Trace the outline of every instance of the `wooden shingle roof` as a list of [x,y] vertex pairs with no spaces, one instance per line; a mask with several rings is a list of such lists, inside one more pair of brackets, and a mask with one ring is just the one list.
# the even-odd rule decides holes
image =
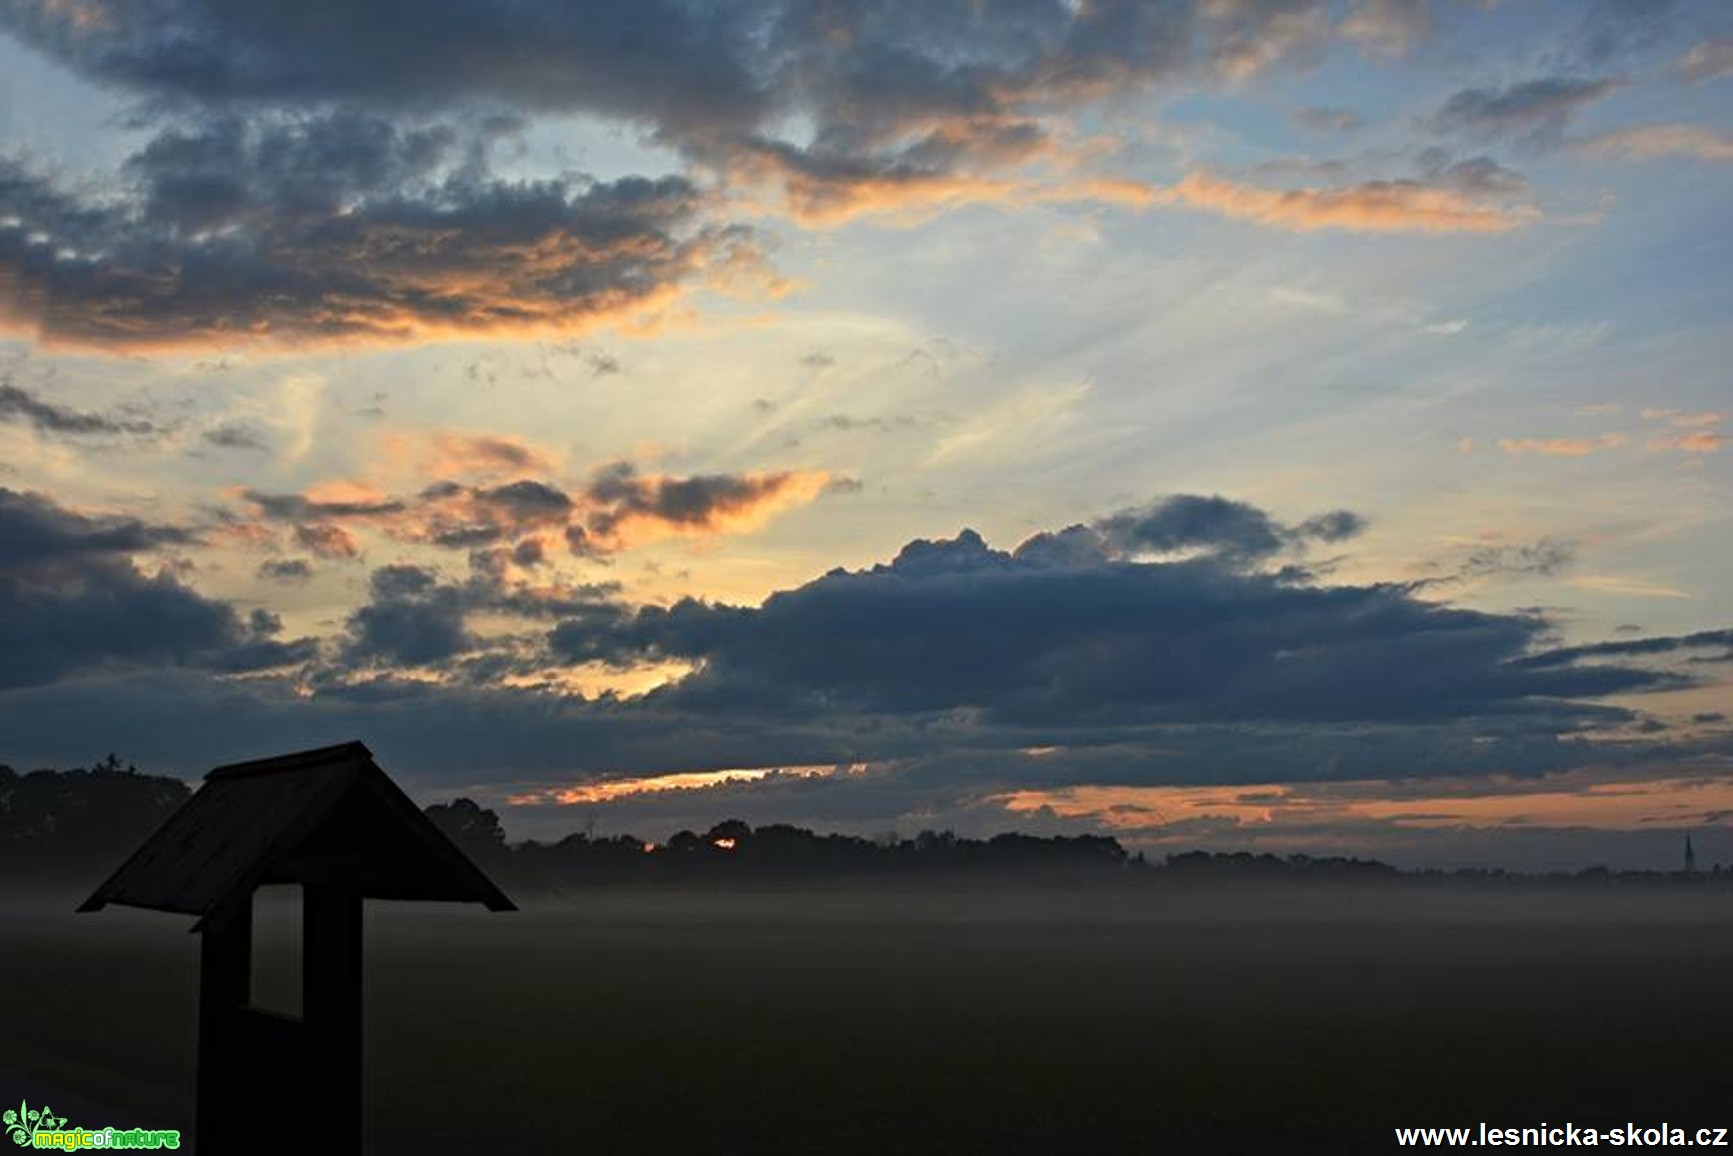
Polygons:
[[475,902],[499,912],[515,906],[458,847],[451,842],[379,768],[365,744],[353,742],[216,768],[207,774],[201,788],[79,907],[80,912],[115,904],[206,916],[264,884],[321,882],[348,883],[370,898]]

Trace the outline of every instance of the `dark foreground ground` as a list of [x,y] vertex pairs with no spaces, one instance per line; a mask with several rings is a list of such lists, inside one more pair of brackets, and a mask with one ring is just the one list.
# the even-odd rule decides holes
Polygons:
[[[1733,1125],[1733,916],[1726,894],[1466,893],[1406,889],[1348,893],[991,896],[598,894],[509,914],[374,904],[369,911],[367,1106],[372,1153],[596,1152],[621,1153],[1392,1152],[1394,1126],[1559,1123]],[[145,1123],[191,1129],[196,945],[184,918],[116,910],[74,917],[67,902],[14,901],[0,911],[0,1070],[139,1113]],[[259,976],[265,1004],[293,1009],[294,976],[283,964],[290,909],[268,904],[260,925],[276,951]],[[317,1107],[288,1106],[276,1126],[307,1130],[309,1152],[319,1151]]]

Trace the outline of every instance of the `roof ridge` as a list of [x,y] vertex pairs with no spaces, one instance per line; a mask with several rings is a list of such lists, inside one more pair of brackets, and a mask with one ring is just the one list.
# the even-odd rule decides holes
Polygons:
[[298,769],[310,765],[343,761],[357,757],[372,759],[372,752],[359,740],[352,741],[276,756],[221,765],[208,772],[204,777],[207,781]]

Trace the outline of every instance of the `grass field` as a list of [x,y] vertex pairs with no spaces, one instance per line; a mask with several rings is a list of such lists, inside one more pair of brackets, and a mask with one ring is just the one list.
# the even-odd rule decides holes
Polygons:
[[[728,895],[601,893],[506,914],[374,904],[369,911],[367,1086],[370,1150],[375,1153],[530,1151],[813,1153],[1391,1151],[1394,1125],[1583,1123],[1733,1125],[1727,1050],[1733,1035],[1733,927],[1725,894],[1436,893],[1415,888],[1342,894],[1305,890],[1247,895]],[[0,944],[0,1066],[147,1113],[162,1126],[190,1128],[197,946],[184,918],[118,910],[73,917],[67,903],[10,903]],[[292,1004],[285,909],[261,913],[263,1003]],[[317,1112],[287,1107],[283,1126],[305,1127],[317,1152]]]

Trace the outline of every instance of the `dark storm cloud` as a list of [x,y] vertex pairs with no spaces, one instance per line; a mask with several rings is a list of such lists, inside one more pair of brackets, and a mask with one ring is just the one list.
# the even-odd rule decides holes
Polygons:
[[1487,614],[1422,601],[1402,587],[1324,587],[1242,567],[1245,557],[1273,552],[1282,537],[1260,510],[1197,505],[1198,517],[1127,519],[1132,524],[1172,528],[1172,535],[1131,538],[1125,546],[1225,543],[1226,555],[1175,562],[1128,562],[1104,549],[1124,525],[1108,518],[1103,536],[1076,527],[1014,554],[992,549],[972,531],[950,540],[911,542],[892,563],[857,572],[836,571],[749,609],[687,600],[612,620],[562,622],[548,636],[551,649],[570,661],[635,662],[673,658],[702,664],[695,674],[657,694],[689,711],[760,710],[798,715],[972,711],[1001,725],[1110,726],[1204,720],[1438,720],[1534,712],[1554,722],[1574,712],[1554,701],[1679,685],[1678,676],[1620,667],[1520,663],[1548,628],[1537,616]]
[[[0,725],[22,753],[53,757],[72,717],[100,717],[129,753],[193,765],[360,733],[416,783],[475,783],[478,766],[499,780],[546,784],[552,775],[631,776],[681,770],[870,763],[866,768],[772,785],[766,813],[852,821],[988,809],[1004,790],[1091,784],[1241,783],[1515,774],[1717,755],[1716,737],[1632,729],[1643,717],[1596,697],[1686,684],[1658,661],[1718,653],[1733,643],[1733,632],[1542,650],[1555,627],[1538,613],[1492,614],[1419,599],[1411,587],[1323,585],[1278,564],[1282,555],[1244,556],[1245,526],[1267,524],[1291,541],[1297,527],[1233,510],[1212,523],[1235,552],[1152,562],[1113,552],[1101,530],[1081,524],[1006,553],[973,534],[911,543],[891,562],[860,571],[837,570],[748,608],[684,601],[667,608],[630,606],[617,585],[551,589],[513,581],[507,546],[475,552],[463,580],[417,565],[380,566],[340,640],[302,676],[252,679],[244,688],[162,669],[176,659],[155,655],[148,677],[104,676],[0,693]],[[499,680],[545,678],[550,663],[689,663],[692,673],[648,695],[581,698],[559,683],[506,688]],[[223,607],[219,641],[196,665],[220,671],[281,656],[272,615],[243,619]],[[555,623],[548,636],[483,634],[471,621],[480,613]],[[71,518],[62,540],[110,542],[82,552],[121,554],[138,532],[112,539]],[[1345,516],[1298,522],[1319,539],[1358,527]]]
[[374,570],[371,580],[372,599],[348,616],[348,637],[342,650],[347,661],[360,664],[381,661],[410,666],[442,661],[473,649],[477,642],[465,627],[466,608],[457,590],[439,585],[432,571],[408,565],[393,565]]
[[1560,130],[1581,108],[1612,93],[1620,84],[1614,79],[1555,76],[1534,79],[1498,88],[1483,87],[1460,90],[1448,98],[1432,117],[1432,125],[1440,130],[1459,131],[1488,136],[1509,136]]
[[0,421],[19,421],[27,423],[42,433],[70,435],[104,435],[123,434],[146,435],[161,432],[154,423],[139,419],[126,418],[79,410],[54,404],[16,385],[8,378],[0,377]]
[[0,561],[10,566],[30,566],[57,563],[64,560],[141,553],[161,546],[189,544],[195,538],[185,528],[149,524],[133,518],[87,515],[66,509],[45,494],[15,491],[0,486]]
[[1246,503],[1215,496],[1177,495],[1146,509],[1121,513],[1097,523],[1107,542],[1122,555],[1144,552],[1167,553],[1202,547],[1233,557],[1256,558],[1272,555],[1283,547],[1283,536],[1277,524],[1265,512]]
[[466,158],[443,130],[402,127],[368,116],[316,113],[171,125],[126,163],[119,196],[95,197],[67,192],[17,159],[0,160],[0,311],[55,342],[127,348],[261,339],[394,341],[457,332],[521,331],[576,326],[662,303],[704,267],[753,259],[750,232],[703,222],[704,196],[683,177],[506,181],[489,176],[482,146]]
[[20,686],[49,682],[74,674],[126,666],[193,666],[226,671],[255,670],[306,661],[316,652],[311,640],[284,642],[274,638],[281,625],[269,616],[243,620],[229,604],[208,599],[178,580],[167,566],[151,577],[135,564],[132,555],[189,540],[184,529],[149,525],[134,519],[89,516],[66,509],[47,496],[0,488],[0,686]]
[[[507,580],[504,562],[508,557],[522,566],[521,548],[478,551],[470,555],[471,573],[467,581],[447,582],[434,568],[398,563],[374,569],[369,580],[369,600],[350,614],[341,655],[348,664],[376,667],[445,666],[465,655],[472,662],[484,662],[491,657],[519,667],[517,659],[503,653],[478,654],[487,644],[470,629],[470,616],[481,611],[526,619],[582,621],[596,624],[616,622],[628,612],[616,599],[621,589],[611,582],[562,588],[534,588]],[[334,678],[327,685],[338,688],[342,680]],[[342,672],[330,669],[326,675],[335,676]]]

